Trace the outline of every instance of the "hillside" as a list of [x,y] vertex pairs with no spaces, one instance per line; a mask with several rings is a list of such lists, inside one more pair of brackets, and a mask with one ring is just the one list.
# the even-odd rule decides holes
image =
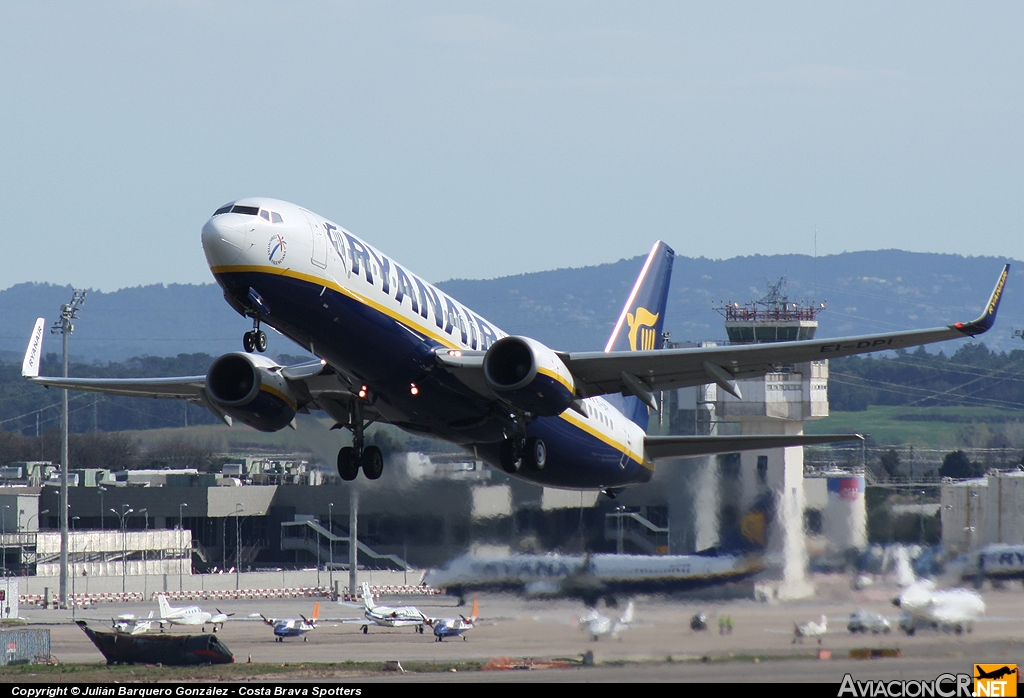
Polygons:
[[[745,302],[764,295],[767,281],[787,275],[790,298],[827,301],[827,310],[820,315],[820,337],[940,325],[975,318],[991,290],[1004,259],[916,253],[888,250],[839,254],[815,259],[802,255],[755,256],[718,260],[677,257],[665,326],[676,342],[724,340],[722,319],[712,306],[725,301]],[[71,356],[82,362],[118,361],[137,356],[172,356],[202,352],[214,355],[241,348],[241,336],[251,325],[227,306],[217,285],[157,285],[88,294],[71,342]],[[558,270],[486,280],[449,280],[438,285],[507,332],[529,335],[554,347],[569,350],[602,348],[644,259],[639,257],[599,266]],[[19,284],[0,292],[0,359],[18,363],[35,317],[43,316],[52,322],[61,304],[69,300],[72,288],[45,284]],[[1024,324],[1019,300],[1024,292],[1024,273],[1019,265],[1013,268],[1004,298],[999,325],[984,339],[991,349],[1003,351],[1019,346],[1009,328]],[[271,333],[270,353],[297,353],[294,344]],[[57,338],[47,337],[46,351],[58,350]]]

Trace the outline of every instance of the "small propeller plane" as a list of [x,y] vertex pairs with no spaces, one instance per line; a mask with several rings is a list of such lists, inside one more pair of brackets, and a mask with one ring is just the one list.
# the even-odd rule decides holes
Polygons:
[[460,615],[459,618],[444,618],[428,621],[428,623],[433,629],[436,641],[441,642],[446,638],[457,637],[462,637],[465,642],[466,638],[464,633],[468,630],[473,628],[475,622],[478,618],[478,601],[474,600],[470,617]]
[[315,628],[319,615],[319,609],[320,605],[318,601],[314,605],[313,612],[309,619],[301,615],[298,619],[294,618],[280,619],[268,618],[260,614],[260,616],[266,624],[272,626],[275,637],[275,641],[282,642],[287,637],[297,637],[302,636],[305,643],[309,639],[304,635]]
[[368,583],[363,582],[362,589],[365,610],[364,615],[365,621],[344,621],[350,623],[361,623],[363,635],[368,633],[368,628],[371,623],[378,626],[394,628],[399,627],[414,627],[418,633],[423,634],[423,625],[429,625],[432,621],[417,608],[412,606],[394,607],[375,604]]
[[586,630],[591,635],[594,642],[598,641],[600,637],[607,636],[617,639],[621,633],[629,628],[634,619],[634,602],[630,601],[622,617],[615,621],[601,614],[595,609],[585,616],[581,617],[578,622],[580,628]]
[[166,595],[158,593],[157,598],[161,616],[155,619],[163,627],[165,623],[173,625],[200,625],[204,631],[207,624],[213,626],[213,632],[217,632],[218,626],[223,629],[224,624],[234,613],[226,614],[217,609],[217,614],[212,614],[196,606],[178,608],[170,606]]
[[827,616],[821,615],[820,622],[808,621],[801,623],[794,623],[794,638],[793,643],[802,642],[804,638],[816,638],[821,645],[823,636],[828,632],[827,627]]
[[140,618],[136,618],[134,614],[128,613],[122,614],[112,620],[112,628],[115,632],[132,635],[140,635],[149,631],[157,620],[154,617],[154,612],[150,611],[149,615],[146,619]]

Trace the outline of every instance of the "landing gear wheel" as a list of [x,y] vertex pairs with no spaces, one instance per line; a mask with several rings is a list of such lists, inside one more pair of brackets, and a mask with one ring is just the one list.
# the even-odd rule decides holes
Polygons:
[[381,449],[375,446],[369,446],[364,448],[360,461],[365,477],[370,480],[375,480],[379,478],[383,471],[384,464]]
[[339,451],[337,462],[338,473],[342,480],[347,481],[353,481],[358,475],[359,464],[355,457],[355,450],[351,447],[344,447]]
[[363,627],[362,625],[362,632],[365,636],[368,632],[368,627],[364,625]]
[[517,452],[515,441],[512,439],[507,439],[500,445],[500,461],[503,471],[509,474],[514,474],[518,472],[522,464],[522,458],[521,454]]
[[541,439],[536,437],[527,438],[522,460],[528,470],[535,471],[539,471],[544,469],[547,455],[545,442]]
[[256,348],[256,339],[253,332],[246,332],[243,336],[243,344],[244,350],[248,353],[253,353]]
[[254,345],[257,351],[261,353],[267,352],[268,344],[267,336],[264,331],[260,330],[255,333]]

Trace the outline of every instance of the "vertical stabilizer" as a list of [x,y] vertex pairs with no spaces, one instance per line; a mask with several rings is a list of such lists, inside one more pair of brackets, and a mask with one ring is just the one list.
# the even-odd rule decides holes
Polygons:
[[159,594],[157,596],[158,604],[160,611],[160,618],[170,618],[173,612],[165,595]]
[[[654,350],[662,348],[662,336],[670,281],[675,252],[662,241],[657,241],[651,250],[618,319],[605,348],[605,352]],[[606,398],[629,419],[645,429],[648,421],[648,408],[639,398],[632,396],[611,395]]]
[[372,597],[368,583],[363,582],[361,586],[362,588],[364,604],[367,611],[371,611],[375,608],[375,604]]
[[313,612],[311,616],[311,620],[315,621],[318,619],[320,607],[320,603],[315,601]]

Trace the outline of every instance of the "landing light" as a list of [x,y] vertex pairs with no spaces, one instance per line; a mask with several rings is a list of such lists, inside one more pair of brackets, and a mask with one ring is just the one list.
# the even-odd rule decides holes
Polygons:
[[410,391],[413,396],[414,396],[418,395],[419,391],[418,387],[415,383],[411,383],[410,386]]
[[360,389],[358,393],[358,397],[362,399],[367,397],[368,390],[367,386],[363,385]]
[[449,350],[449,355],[457,358],[462,356],[462,352],[459,350]]

